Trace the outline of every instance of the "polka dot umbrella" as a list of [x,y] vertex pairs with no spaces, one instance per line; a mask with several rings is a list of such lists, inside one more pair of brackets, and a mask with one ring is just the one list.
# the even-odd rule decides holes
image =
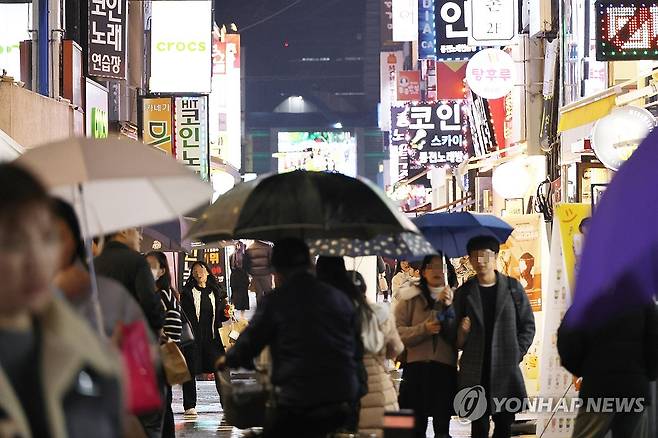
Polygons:
[[334,239],[330,238],[310,239],[306,239],[306,242],[309,246],[311,254],[315,256],[350,257],[356,257],[376,255],[384,257],[397,259],[401,258],[412,259],[418,259],[427,255],[436,254],[437,252],[427,240],[421,235],[409,232],[405,232],[395,235],[381,235],[369,240],[360,239],[338,238]]

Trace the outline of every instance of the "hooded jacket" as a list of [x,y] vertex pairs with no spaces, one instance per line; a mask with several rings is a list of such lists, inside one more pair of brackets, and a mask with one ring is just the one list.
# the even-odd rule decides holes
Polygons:
[[[435,319],[437,312],[421,293],[420,287],[416,283],[402,288],[399,292],[399,300],[394,308],[396,324],[398,331],[407,351],[407,363],[433,361],[456,367],[457,359],[457,352],[453,345],[447,341],[442,334],[434,336],[427,332],[425,325],[426,321]],[[438,303],[438,311],[443,310],[443,305]]]

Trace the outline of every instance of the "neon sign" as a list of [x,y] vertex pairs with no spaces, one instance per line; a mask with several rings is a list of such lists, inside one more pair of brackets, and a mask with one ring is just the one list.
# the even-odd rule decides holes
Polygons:
[[597,47],[596,60],[601,61],[626,60],[645,60],[658,59],[658,1],[635,2],[620,0],[598,0],[596,4],[596,17]]

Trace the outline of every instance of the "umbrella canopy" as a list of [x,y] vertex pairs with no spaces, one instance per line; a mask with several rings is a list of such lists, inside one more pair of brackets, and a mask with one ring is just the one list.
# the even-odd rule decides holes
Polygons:
[[461,257],[467,255],[467,244],[472,238],[483,235],[494,237],[501,243],[507,241],[514,228],[501,219],[492,215],[463,212],[443,213],[427,214],[414,219],[414,222],[434,248],[451,258]]
[[654,166],[658,161],[658,130],[654,130],[619,170],[608,186],[592,217],[585,238],[585,243],[578,268],[572,307],[566,318],[566,323],[570,325],[582,325],[604,321],[610,317],[644,304],[651,303],[658,288],[658,207],[658,192],[654,189],[658,179]]
[[295,171],[287,173],[262,176],[252,181],[240,184],[219,198],[199,219],[193,226],[188,237],[208,241],[240,238],[273,241],[286,237],[295,237],[303,239],[326,238],[355,238],[368,240],[380,235],[389,235],[403,232],[420,233],[411,221],[401,213],[379,188],[366,180],[352,178],[341,174],[304,171]]
[[134,141],[104,139],[73,138],[29,150],[15,161],[40,177],[53,194],[62,198],[74,205],[79,215],[86,224],[89,235],[100,235],[135,226],[158,223],[175,219],[202,205],[210,202],[212,191],[210,185],[201,181],[198,176],[162,152]]
[[320,256],[341,257],[345,256],[352,257],[358,257],[376,255],[389,258],[393,258],[418,259],[428,255],[436,254],[436,250],[432,246],[423,236],[409,232],[405,232],[398,235],[378,236],[373,239],[368,240],[343,238],[337,239],[307,239],[311,254]]

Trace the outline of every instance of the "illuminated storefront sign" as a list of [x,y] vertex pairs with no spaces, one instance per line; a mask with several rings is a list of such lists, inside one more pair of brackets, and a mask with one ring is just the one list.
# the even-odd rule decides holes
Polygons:
[[658,59],[658,2],[654,0],[640,3],[615,0],[611,1],[596,1],[596,29],[597,41],[596,60],[601,61],[624,60],[643,60]]
[[435,15],[435,7],[434,9],[435,0],[418,0],[418,23],[419,59],[436,59],[436,38]]
[[436,0],[435,9],[436,32],[437,46],[437,59],[442,61],[465,60],[473,56],[478,49],[477,47],[469,45],[468,41],[469,33],[466,22],[464,10],[465,0]]
[[166,152],[170,155],[173,155],[172,127],[173,123],[172,118],[172,98],[143,98],[143,142],[148,145],[156,147]]
[[515,66],[512,57],[507,53],[499,49],[484,49],[476,54],[468,63],[466,73],[466,80],[469,86],[475,93],[484,98],[489,99],[497,99],[505,96],[513,89],[515,77]]
[[148,87],[151,92],[209,93],[211,89],[211,60],[212,30],[211,26],[212,4],[211,0],[188,0],[152,1],[151,38],[151,74]]
[[300,169],[319,171],[326,171],[337,172],[354,177],[357,173],[356,148],[356,138],[351,132],[278,132],[278,152],[276,156],[278,160],[278,169],[279,173]]
[[88,72],[89,76],[101,77],[115,79],[126,79],[126,56],[127,52],[126,43],[127,17],[127,0],[88,0]]
[[207,116],[207,104],[206,97],[177,97],[175,100],[175,117],[176,141],[175,146],[176,154],[176,158],[189,168],[197,173],[205,180],[209,180],[208,144],[207,125],[208,121]]
[[406,42],[417,41],[418,35],[418,5],[417,0],[392,0],[392,7],[393,41],[399,42]]
[[107,138],[108,136],[109,125],[108,120],[108,113],[98,108],[92,108],[91,115],[91,138]]
[[509,44],[516,34],[517,6],[518,3],[514,0],[470,0],[470,16],[471,20],[469,28],[469,44],[477,46],[500,46]]

